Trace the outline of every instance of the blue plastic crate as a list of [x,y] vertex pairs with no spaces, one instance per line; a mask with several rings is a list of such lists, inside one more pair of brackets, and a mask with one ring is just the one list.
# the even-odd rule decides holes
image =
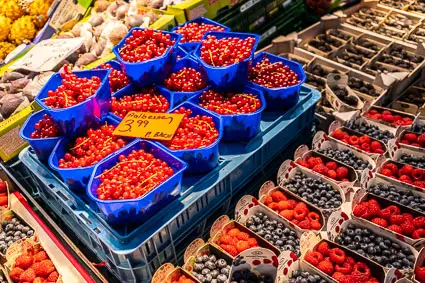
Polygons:
[[165,262],[177,263],[178,255],[182,253],[190,238],[204,235],[207,228],[223,211],[227,211],[232,197],[238,194],[243,186],[250,182],[251,178],[262,171],[271,161],[295,142],[299,136],[303,136],[312,128],[316,103],[320,98],[319,92],[303,86],[297,105],[283,113],[263,113],[259,134],[247,143],[224,143],[220,145],[220,165],[204,176],[184,176],[181,196],[172,202],[166,209],[161,211],[141,226],[127,226],[121,227],[109,225],[105,220],[103,215],[85,193],[72,192],[43,164],[39,161],[31,148],[23,150],[19,157],[27,170],[26,175],[32,180],[42,199],[78,236],[80,240],[104,261],[109,269],[124,282],[149,282],[156,269]]
[[[199,17],[192,20],[185,22],[185,23],[175,27],[170,31],[174,32],[180,27],[182,27],[190,23],[204,24],[208,24],[221,27],[225,29],[223,31],[228,32],[232,30],[228,27],[212,20],[204,17]],[[194,51],[198,46],[200,42],[181,42],[178,44],[188,52]]]
[[[163,209],[174,199],[180,194],[183,171],[188,167],[184,162],[170,154],[150,141],[137,139],[95,165],[94,169],[87,187],[87,193],[92,200],[96,203],[108,222],[113,225],[133,224],[142,223],[162,209]],[[131,152],[137,150],[143,150],[149,153],[167,163],[174,171],[173,175],[152,190],[141,197],[134,199],[108,200],[100,200],[97,196],[96,191],[101,182],[98,176],[118,163],[120,155],[128,156]]]

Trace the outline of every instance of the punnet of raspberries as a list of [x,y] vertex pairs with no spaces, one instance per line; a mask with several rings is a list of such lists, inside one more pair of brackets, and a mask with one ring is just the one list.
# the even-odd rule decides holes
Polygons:
[[385,176],[396,179],[402,182],[416,186],[421,188],[425,188],[425,170],[423,169],[412,167],[411,165],[407,165],[397,164],[393,162],[389,162],[384,164],[380,170],[379,173]]
[[339,140],[347,144],[355,147],[369,153],[373,153],[382,154],[385,152],[385,148],[381,142],[374,140],[372,140],[369,136],[365,135],[361,136],[355,135],[351,135],[347,132],[341,129],[338,129],[331,133],[331,136],[338,140]]
[[296,163],[302,166],[310,169],[320,174],[328,177],[335,180],[340,181],[344,181],[348,182],[350,177],[348,174],[349,172],[348,168],[334,161],[327,161],[323,159],[325,158],[320,157],[316,157],[310,156],[310,157],[296,161]]
[[225,31],[225,28],[217,25],[204,23],[199,23],[193,22],[191,23],[187,23],[182,26],[178,27],[174,31],[174,32],[182,35],[182,37],[180,41],[181,43],[190,42],[199,42],[207,31]]
[[353,210],[354,216],[365,219],[377,225],[399,234],[407,236],[414,239],[418,239],[425,238],[425,216],[416,216],[406,209],[397,205],[388,205],[385,207],[381,206],[377,199],[372,198],[367,201],[363,201],[356,205]]
[[405,132],[400,139],[400,143],[417,147],[424,148],[425,148],[425,134],[418,134],[411,132]]
[[346,254],[346,251],[338,247],[332,247],[332,243],[323,241],[317,245],[314,251],[308,251],[305,255],[304,260],[306,261],[334,279],[338,282],[351,282],[360,283],[373,282],[380,283],[373,275],[369,267],[366,263],[358,261]]
[[264,199],[264,204],[277,213],[294,224],[303,229],[321,230],[322,226],[323,220],[319,214],[313,211],[303,202],[296,200],[283,192],[279,190],[276,190]]
[[379,111],[375,109],[373,109],[364,114],[364,116],[365,116],[372,119],[389,123],[395,126],[406,126],[411,125],[413,121],[412,118],[393,113],[387,110]]
[[183,274],[181,275],[177,278],[170,282],[173,283],[196,283],[195,281]]
[[237,228],[228,228],[224,231],[223,231],[218,240],[217,243],[222,249],[234,257],[245,250],[254,247],[258,246],[257,240],[248,233],[244,232]]
[[415,280],[420,282],[421,283],[425,283],[425,266],[417,266],[415,269]]

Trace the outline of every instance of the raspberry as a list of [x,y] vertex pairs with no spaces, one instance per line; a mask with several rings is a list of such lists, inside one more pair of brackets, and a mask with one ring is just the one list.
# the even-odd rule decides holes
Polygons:
[[402,229],[402,233],[405,235],[412,235],[412,234],[415,230],[415,228],[413,224],[409,222],[405,222],[401,224],[400,227]]
[[275,191],[271,193],[271,197],[272,197],[274,202],[278,202],[283,200],[287,200],[286,196],[282,193],[284,192],[279,191]]
[[412,223],[414,219],[412,215],[408,213],[404,213],[402,214],[406,222],[412,222],[410,223],[414,224]]
[[412,220],[412,224],[413,224],[415,228],[425,228],[425,217],[423,216],[419,216],[417,217]]
[[26,270],[20,275],[19,282],[33,282],[36,276],[36,274],[34,270],[30,268]]
[[307,218],[305,218],[305,219],[299,222],[298,226],[302,229],[311,229],[311,224],[309,219]]
[[336,179],[337,175],[336,171],[332,170],[329,170],[327,173],[328,176],[333,179]]
[[343,280],[344,276],[344,274],[340,272],[336,271],[338,272],[333,273],[332,278],[336,280],[337,282],[341,282],[339,281]]
[[360,217],[364,218],[364,216],[368,214],[368,208],[362,204],[357,204],[354,208],[353,213],[356,217]]
[[371,222],[379,226],[386,227],[388,227],[388,223],[387,220],[386,220],[382,218],[373,218]]
[[282,201],[278,202],[277,206],[279,211],[289,209],[293,209],[293,207],[292,207],[290,202],[288,201]]
[[349,266],[355,266],[353,265],[357,262],[351,257],[347,256],[345,262],[349,264],[351,265]]
[[421,134],[417,139],[417,143],[422,147],[425,147],[425,134]]
[[410,144],[408,140],[404,140],[404,139],[400,141],[400,143],[409,145]]
[[283,217],[289,220],[289,221],[293,219],[294,215],[294,211],[292,210],[281,210],[279,214]]
[[264,201],[264,204],[268,205],[267,206],[273,202],[273,198],[271,196],[267,196]]
[[296,163],[304,167],[309,168],[310,168],[310,165],[304,160],[300,160],[296,161]]
[[406,133],[405,135],[404,133],[403,139],[404,139],[410,142],[415,142],[417,141],[417,137],[416,134],[412,133]]
[[390,223],[393,224],[399,225],[403,223],[404,223],[404,217],[401,215],[391,215],[390,218]]
[[312,221],[310,222],[311,224],[311,229],[316,230],[320,230],[322,228],[322,224],[320,222],[316,221]]
[[236,250],[237,248],[238,253],[242,252],[250,248],[250,246],[248,242],[249,241],[244,241],[240,240],[242,241],[238,241],[236,245]]
[[330,161],[326,163],[326,167],[330,170],[336,170],[338,166],[336,162],[332,161]]
[[390,169],[392,171],[392,175],[397,175],[398,169],[397,165],[393,163],[388,163],[384,165],[383,168],[388,169]]
[[346,275],[350,274],[352,272],[353,266],[355,264],[350,264],[350,263],[346,261],[341,265],[336,265],[335,268],[336,271],[342,273]]
[[425,282],[425,267],[421,267],[417,266],[415,269],[415,277],[416,281],[418,281],[422,283]]
[[315,221],[319,222],[320,221],[320,217],[319,214],[318,214],[315,212],[310,212],[308,213],[308,217],[311,221]]
[[57,281],[59,277],[59,273],[56,271],[52,272],[47,278],[47,281],[50,282],[55,282]]
[[384,150],[381,148],[376,148],[378,149],[374,149],[373,152],[379,154],[384,154]]
[[370,145],[371,149],[374,150],[378,149],[382,149],[382,146],[380,142],[376,141],[372,141]]
[[328,243],[324,241],[322,242],[317,246],[316,251],[324,255],[324,256],[328,256],[330,251],[330,248]]
[[348,169],[345,167],[339,167],[339,169],[338,167],[336,171],[337,177],[337,179],[341,179],[345,178],[348,174]]
[[318,269],[327,274],[330,275],[333,273],[334,269],[332,262],[328,260],[324,260],[320,262],[319,262],[317,266]]
[[425,182],[423,181],[415,181],[414,180],[413,185],[421,188],[425,188]]
[[413,169],[413,167],[409,165],[406,165],[402,166],[398,172],[398,177],[402,176],[403,175],[409,175],[409,177],[412,173]]
[[370,152],[370,145],[367,143],[362,143],[361,145],[361,149],[367,152]]
[[297,207],[294,210],[294,218],[300,221],[304,220],[307,214],[307,213],[304,209]]
[[402,175],[401,177],[400,175],[399,181],[404,182],[409,184],[413,183],[412,182],[411,178],[407,175]]
[[15,261],[15,266],[18,267],[19,267],[25,270],[29,268],[33,263],[34,262],[34,258],[32,256],[26,255],[21,255],[17,257]]
[[249,234],[244,232],[241,232],[237,234],[236,237],[239,240],[246,241],[250,238]]
[[[371,271],[369,267],[364,263],[360,262],[358,262],[354,265],[352,275],[354,275],[359,276],[362,275],[366,278],[363,280],[367,280],[371,275]],[[362,280],[358,281],[360,282],[364,281]],[[360,277],[356,277],[358,278]]]
[[37,268],[34,268],[35,273],[39,276],[46,277],[55,270],[55,267],[52,261],[48,259],[47,259],[45,260],[44,260],[39,263],[38,264]]
[[247,241],[250,247],[257,247],[258,245],[258,243],[256,239],[254,238],[249,238],[248,241]]
[[400,214],[401,212],[399,208],[400,207],[398,207],[395,205],[391,205],[387,207],[388,208],[385,208],[389,210],[391,214]]
[[325,165],[321,164],[319,164],[315,165],[312,169],[314,171],[318,173],[326,176],[328,171],[328,169]]
[[346,256],[344,251],[338,248],[334,248],[330,250],[329,256],[331,261],[336,264],[343,264],[345,260]]
[[19,281],[21,274],[25,271],[21,268],[17,267],[13,267],[10,272],[9,275],[11,279],[15,282],[19,282]]
[[310,157],[307,159],[307,163],[309,164],[311,168],[317,165],[322,164],[323,164],[323,162],[321,158],[319,157]]
[[375,277],[371,277],[364,283],[379,283],[379,282]]
[[402,230],[400,226],[398,225],[391,225],[386,228],[396,233],[402,234]]
[[360,144],[370,144],[371,142],[371,140],[369,136],[365,135],[361,136],[359,140],[360,142]]
[[340,129],[338,129],[334,131],[331,135],[333,137],[339,140],[343,139],[345,134],[345,132],[344,132]]
[[359,137],[352,135],[354,136],[350,136],[349,141],[348,139],[349,144],[354,145],[358,145],[359,143]]
[[425,238],[425,229],[421,228],[420,228],[416,230],[412,233],[412,238],[415,239]]
[[381,209],[380,205],[376,199],[369,199],[368,202],[368,208],[374,210],[379,210]]
[[314,252],[310,251],[307,251],[307,252],[304,258],[305,260],[314,266],[317,266],[319,262],[318,258],[315,256]]
[[220,243],[227,245],[234,245],[235,243],[235,239],[232,237],[228,235],[222,235],[219,240]]
[[238,251],[235,246],[231,245],[220,245],[221,248],[232,256],[236,256],[238,255]]
[[229,236],[236,237],[238,233],[239,234],[241,231],[237,228],[231,228],[227,233]]
[[307,203],[302,202],[298,202],[295,206],[295,209],[299,209],[305,211],[307,214],[309,211],[309,210],[306,204]]
[[387,169],[383,168],[385,169],[381,169],[379,173],[385,176],[391,177],[392,175],[392,171],[389,169]]
[[364,218],[369,219],[374,217],[378,217],[381,213],[379,208],[375,206],[371,207],[369,207],[367,213]]
[[422,181],[424,177],[424,171],[421,169],[414,169],[412,172],[411,176],[412,176],[414,180],[418,181]]
[[273,210],[276,211],[278,211],[278,204],[275,202],[273,202],[269,204],[268,207]]

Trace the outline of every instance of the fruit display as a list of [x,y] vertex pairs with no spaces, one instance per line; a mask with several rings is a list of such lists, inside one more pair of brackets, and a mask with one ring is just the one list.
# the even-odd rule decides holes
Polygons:
[[295,253],[298,257],[301,255],[299,243],[299,239],[295,231],[287,227],[275,220],[271,220],[266,214],[261,212],[257,212],[247,220],[246,225],[249,229],[265,239],[267,241],[282,251],[291,251]]
[[130,82],[127,76],[123,71],[118,69],[114,69],[109,63],[104,63],[99,66],[100,69],[107,69],[111,70],[111,72],[109,76],[109,81],[111,90],[111,94],[112,94],[120,90],[126,86],[130,84]]
[[0,240],[0,253],[5,255],[8,248],[14,243],[21,240],[28,238],[32,238],[35,234],[34,230],[30,226],[20,219],[11,211],[9,211],[1,223]]
[[342,230],[339,235],[335,238],[335,242],[363,256],[367,257],[381,265],[390,268],[396,268],[401,270],[406,269],[412,269],[415,261],[415,256],[409,248],[401,245],[392,239],[388,237],[381,236],[371,229],[365,228],[353,222],[350,222],[345,229]]
[[355,181],[348,178],[353,178],[353,176],[349,176],[349,169],[338,162],[333,161],[323,157],[317,156],[318,157],[311,156],[304,159],[297,160],[296,163],[324,176],[328,177],[337,181],[346,181],[344,182]]
[[250,93],[229,93],[217,92],[211,89],[210,89],[203,92],[199,99],[199,106],[222,115],[242,114],[255,112],[260,109],[262,105],[261,100],[257,97]]
[[200,42],[205,33],[209,31],[223,31],[227,30],[224,27],[220,26],[214,24],[201,22],[201,23],[194,22],[190,22],[188,23],[183,24],[185,25],[180,26],[173,30],[173,32],[177,33],[182,35],[182,39],[180,41],[181,43],[192,42]]
[[372,138],[367,135],[362,135],[355,133],[349,134],[344,128],[335,130],[331,134],[332,137],[344,143],[369,153],[373,153],[382,154],[385,152],[385,146],[380,142]]
[[327,241],[322,241],[315,247],[314,251],[310,250],[304,255],[304,260],[312,265],[319,270],[328,275],[338,282],[347,282],[344,280],[351,280],[354,282],[380,282],[373,276],[377,274],[372,274],[370,267],[365,263],[361,261],[357,261],[347,253],[345,249],[343,249],[332,243]]
[[[292,178],[285,180],[282,185],[284,188],[297,195],[321,209],[336,209],[340,207],[342,203],[341,193],[337,190],[329,183],[319,178],[313,178],[309,177],[302,172],[297,172]],[[340,173],[348,174],[348,170]]]
[[157,113],[164,113],[169,110],[170,106],[170,102],[163,95],[159,93],[157,87],[146,87],[148,88],[143,88],[133,94],[124,96],[119,98],[117,97],[112,97],[112,100],[110,110],[111,112],[121,118],[124,118],[128,112],[133,111],[137,111]]
[[390,139],[394,138],[394,134],[387,130],[379,129],[381,128],[376,125],[370,124],[365,121],[361,119],[357,119],[349,121],[345,125],[345,127],[361,133],[376,139],[377,140],[384,142],[386,144]]
[[379,173],[385,176],[399,180],[401,182],[409,184],[416,186],[420,188],[425,188],[425,170],[409,165],[403,165],[398,163],[392,162],[387,162],[380,168]]
[[399,140],[401,144],[409,145],[414,147],[425,148],[425,134],[420,134],[408,131],[404,131],[401,136],[400,134]]
[[34,244],[33,246],[25,248],[14,261],[14,263],[10,270],[9,275],[13,282],[57,282],[60,276],[55,266],[44,249],[40,244]]
[[222,231],[221,235],[218,238],[216,243],[225,251],[233,257],[236,257],[240,253],[250,248],[258,246],[258,242],[256,238],[252,237],[249,233],[239,230],[241,229],[228,227],[226,230]]
[[307,271],[302,271],[295,270],[292,274],[290,279],[284,282],[287,283],[296,283],[300,282],[319,283],[326,283],[327,281],[317,274],[313,274]]
[[393,204],[389,201],[388,204],[382,205],[383,201],[377,198],[369,197],[368,201],[363,201],[355,205],[353,209],[353,215],[367,220],[374,224],[384,228],[397,234],[401,234],[413,239],[419,239],[425,237],[424,221],[425,217],[418,213],[413,213],[410,209]]
[[231,283],[253,283],[257,282],[266,283],[272,283],[274,282],[273,278],[269,275],[260,274],[253,272],[249,270],[237,270],[232,274]]
[[85,136],[80,136],[74,139],[74,141],[68,146],[68,150],[59,161],[59,168],[78,168],[91,166],[97,163],[105,157],[121,148],[127,144],[125,140],[118,136],[112,135],[115,128],[113,125],[108,125],[105,123],[97,129],[88,129]]
[[255,65],[250,71],[249,76],[249,80],[259,85],[269,88],[287,87],[299,84],[300,82],[297,74],[286,65],[280,62],[271,63],[268,58],[264,58],[264,59]]
[[35,130],[31,133],[30,137],[36,139],[49,138],[53,137],[57,137],[61,135],[60,129],[58,127],[55,121],[54,122],[50,115],[46,114],[44,114],[42,119],[37,122],[34,126]]
[[404,116],[404,117],[398,113],[392,112],[388,110],[372,109],[365,113],[364,116],[374,120],[382,121],[392,125],[396,127],[399,126],[406,126],[410,125],[414,122],[413,121],[412,117]]
[[193,269],[192,273],[196,279],[197,279],[201,282],[227,282],[230,272],[231,267],[225,259],[215,255],[211,254],[212,255],[207,255],[197,256]]
[[356,170],[363,170],[367,168],[370,168],[372,166],[367,161],[363,160],[355,155],[350,149],[346,149],[340,150],[338,149],[329,148],[325,149],[319,149],[318,152],[327,156],[331,158],[339,161],[342,163],[352,167]]

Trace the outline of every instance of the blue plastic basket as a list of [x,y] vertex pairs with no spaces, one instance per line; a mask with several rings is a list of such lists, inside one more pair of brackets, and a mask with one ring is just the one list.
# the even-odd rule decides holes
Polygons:
[[248,78],[248,71],[250,63],[253,59],[253,56],[258,44],[260,37],[259,35],[247,33],[221,32],[207,32],[201,41],[202,42],[207,36],[212,35],[219,39],[231,37],[236,37],[241,39],[245,39],[249,37],[255,37],[255,43],[253,47],[251,56],[242,61],[232,65],[228,66],[219,67],[215,67],[206,63],[200,58],[201,48],[201,43],[198,47],[194,52],[194,54],[199,61],[204,67],[208,76],[210,85],[215,89],[219,91],[233,91],[238,89],[242,89],[246,82]]
[[22,139],[26,140],[31,146],[34,150],[40,160],[47,161],[53,149],[57,143],[61,138],[61,136],[57,137],[46,138],[42,138],[38,139],[30,137],[32,132],[35,130],[35,124],[42,119],[45,114],[48,114],[46,110],[42,110],[32,114],[25,122],[20,131],[20,135]]
[[[185,67],[188,68],[192,68],[200,72],[204,81],[208,83],[208,79],[205,71],[202,65],[198,62],[190,57],[187,57],[177,61],[172,68],[170,73],[174,73],[180,70]],[[188,99],[199,94],[208,89],[208,85],[203,89],[193,92],[184,92],[174,91],[168,90],[164,85],[159,85],[158,88],[162,92],[168,92],[173,99],[174,104],[176,105],[187,100]]]
[[[110,64],[113,69],[117,70],[122,71],[122,69],[120,63],[115,60],[111,60],[102,64]],[[113,96],[118,93],[122,91],[127,91],[125,90],[132,87],[132,84],[130,83],[114,93],[111,92],[112,97]]]
[[177,46],[174,53],[172,54],[177,58],[173,61],[177,61],[187,57],[187,56],[192,53],[188,53],[183,47],[180,46]]
[[[212,25],[219,26],[225,29],[224,32],[228,32],[232,29],[228,27],[219,23],[204,17],[198,17],[185,23],[175,27],[170,31],[174,32],[180,27],[182,27],[190,23],[204,24],[208,24]],[[200,43],[198,42],[180,42],[179,45],[184,48],[187,52],[193,51],[198,47]]]
[[59,73],[54,74],[43,87],[35,99],[37,103],[43,107],[58,125],[63,134],[67,136],[74,136],[84,132],[87,124],[103,117],[109,110],[111,99],[110,86],[108,77],[111,71],[109,70],[85,70],[83,71],[74,71],[72,72],[81,78],[89,78],[96,76],[101,79],[101,83],[95,94],[90,98],[69,108],[58,109],[49,107],[45,105],[43,100],[48,96],[48,91],[57,89],[62,83],[62,79]]
[[[261,115],[266,106],[266,102],[262,91],[253,87],[245,86],[241,92],[244,93],[250,93],[258,97],[261,101],[261,107],[255,112],[251,113],[241,114],[221,115],[213,111],[206,109],[205,110],[213,113],[221,118],[223,126],[223,141],[237,141],[248,140],[255,136],[260,130]],[[199,106],[200,98],[201,94],[200,94],[188,100],[198,106]]]
[[[167,152],[153,143],[145,140],[137,139],[126,146],[103,160],[96,165],[94,169],[87,188],[87,193],[92,200],[96,203],[109,223],[118,225],[137,224],[143,223],[157,212],[165,207],[180,194],[183,171],[188,167],[185,163]],[[119,162],[119,156],[122,155],[128,156],[133,150],[139,150],[142,149],[152,154],[156,157],[166,162],[173,168],[175,172],[171,177],[148,193],[137,199],[111,200],[98,200],[96,191],[100,183],[100,179],[95,177],[112,167]]]
[[[135,94],[139,92],[140,92],[141,87],[134,83],[130,87],[118,92],[113,95],[116,99],[119,99],[126,96]],[[167,112],[171,109],[172,109],[175,103],[174,102],[173,97],[170,92],[165,90],[162,88],[156,87],[159,93],[165,97],[168,101],[170,104],[169,108]],[[110,112],[109,115],[120,122],[122,120],[122,118]]]
[[255,55],[254,62],[254,66],[266,57],[270,60],[271,63],[281,62],[286,65],[298,75],[300,82],[296,85],[287,87],[273,88],[269,88],[250,82],[251,85],[263,91],[267,104],[266,111],[280,111],[288,109],[295,105],[297,103],[302,84],[306,81],[306,75],[302,67],[302,65],[297,62],[278,56],[265,52],[261,52]]
[[176,150],[172,150],[167,147],[159,142],[160,146],[164,148],[173,155],[178,158],[184,161],[188,164],[188,168],[185,173],[197,174],[201,173],[205,173],[211,170],[218,165],[219,157],[219,144],[223,134],[222,122],[220,117],[192,103],[188,102],[184,102],[168,112],[172,113],[181,107],[192,110],[192,114],[190,117],[198,115],[202,115],[211,116],[215,125],[219,132],[219,136],[215,142],[210,145],[206,147],[196,149]]
[[[63,137],[58,141],[51,154],[48,161],[49,166],[57,172],[65,182],[71,190],[80,190],[85,188],[89,181],[91,175],[94,169],[95,165],[85,167],[73,168],[59,168],[59,161],[65,154],[68,148],[68,145],[73,139],[69,137]],[[97,128],[102,125],[106,121],[108,125],[112,125],[116,126],[120,123],[110,116],[106,116],[101,122],[97,120]],[[126,139],[127,141],[130,139]]]
[[181,35],[172,32],[160,31],[164,34],[171,34],[171,39],[175,41],[175,44],[171,47],[167,48],[166,52],[162,55],[152,59],[141,62],[136,62],[134,63],[125,61],[120,57],[119,51],[125,44],[127,38],[131,35],[133,31],[138,30],[146,30],[143,28],[132,28],[129,32],[113,49],[115,55],[128,76],[130,78],[134,81],[138,82],[140,85],[145,86],[150,85],[156,83],[161,83],[165,78],[172,66],[175,56],[172,56],[181,38]]

